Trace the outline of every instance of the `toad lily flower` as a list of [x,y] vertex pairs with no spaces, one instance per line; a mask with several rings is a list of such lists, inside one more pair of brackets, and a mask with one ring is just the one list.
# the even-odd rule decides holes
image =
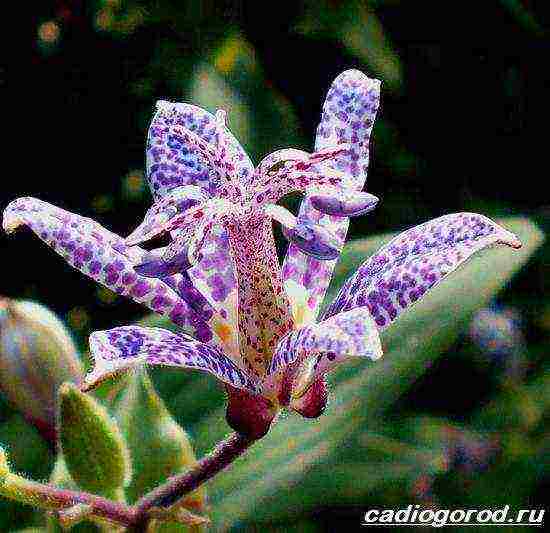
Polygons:
[[[189,104],[159,102],[148,134],[146,174],[155,201],[140,225],[125,240],[94,222],[32,198],[17,199],[8,206],[3,221],[6,231],[25,224],[76,268],[99,282],[169,318],[183,330],[178,335],[158,328],[127,326],[93,333],[89,341],[96,366],[86,379],[90,386],[139,362],[199,369],[213,374],[225,383],[229,392],[228,421],[236,430],[256,438],[264,435],[280,406],[288,406],[308,417],[320,415],[326,402],[325,374],[348,357],[380,358],[382,352],[378,333],[477,251],[494,244],[521,245],[515,236],[481,215],[462,213],[444,216],[402,233],[363,264],[345,284],[318,322],[317,316],[346,235],[350,217],[366,213],[376,205],[377,198],[363,191],[369,157],[369,141],[379,101],[380,83],[353,69],[337,76],[327,95],[312,154],[294,149],[279,150],[266,157],[256,168],[227,128],[223,110],[214,115]],[[272,230],[272,219],[280,223],[290,244],[282,266],[278,262]],[[307,194],[297,217],[276,203],[291,191]],[[168,246],[148,252],[139,245],[163,233],[171,237]]]

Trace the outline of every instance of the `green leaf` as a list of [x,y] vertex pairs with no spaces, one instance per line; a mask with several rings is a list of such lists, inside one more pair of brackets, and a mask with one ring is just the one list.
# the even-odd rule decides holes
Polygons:
[[[182,473],[197,463],[193,448],[188,435],[175,421],[156,392],[145,370],[141,368],[133,375],[124,396],[117,406],[116,415],[131,452],[133,471],[133,478],[125,491],[131,503],[176,473]],[[203,511],[205,500],[205,489],[199,489],[185,499],[186,506],[199,511]]]
[[69,473],[79,487],[85,490],[110,497],[120,497],[120,492],[131,478],[131,473],[128,449],[115,421],[110,417],[106,409],[90,396],[81,392],[77,387],[66,382],[60,389],[59,435],[61,447]]
[[[290,415],[275,424],[272,431],[226,472],[215,478],[209,486],[213,512],[211,518],[218,529],[227,530],[238,522],[280,519],[289,514],[298,515],[317,505],[327,505],[338,500],[345,483],[322,483],[324,491],[319,495],[319,474],[324,468],[328,480],[334,465],[363,464],[365,474],[349,472],[349,482],[356,494],[370,490],[377,477],[366,468],[371,458],[362,439],[365,430],[373,431],[377,425],[384,426],[383,413],[455,340],[475,310],[489,301],[525,263],[542,241],[541,231],[525,218],[510,218],[499,221],[522,240],[524,246],[518,252],[506,248],[494,248],[478,256],[435,289],[382,335],[385,357],[376,363],[358,361],[348,364],[331,377],[333,388],[328,408],[323,416],[311,421]],[[337,271],[336,284],[340,283],[369,255],[394,235],[386,235],[353,242],[347,247]],[[219,440],[228,429],[223,423],[223,410],[219,410],[194,427],[197,440],[201,445],[210,446],[213,440]],[[316,497],[309,500],[306,494],[312,494]]]

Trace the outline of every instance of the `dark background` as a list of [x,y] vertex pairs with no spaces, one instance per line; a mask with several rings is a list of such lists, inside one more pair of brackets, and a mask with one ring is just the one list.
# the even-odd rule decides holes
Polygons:
[[[142,181],[145,133],[157,99],[188,100],[213,109],[220,99],[226,103],[230,127],[247,132],[242,141],[256,162],[268,152],[288,145],[310,150],[325,93],[335,76],[347,68],[358,68],[382,80],[382,105],[374,132],[368,190],[381,198],[377,211],[352,224],[352,238],[403,228],[449,212],[470,209],[490,216],[519,215],[531,217],[545,233],[549,227],[548,168],[549,11],[546,2],[519,0],[449,2],[380,0],[369,2],[340,1],[282,2],[165,1],[133,2],[108,0],[92,2],[46,1],[32,4],[32,56],[20,93],[27,96],[15,122],[5,125],[4,159],[8,163],[23,154],[11,171],[4,171],[0,193],[1,208],[18,196],[31,195],[97,220],[123,236],[135,227],[151,201]],[[125,323],[144,314],[141,307],[113,296],[71,269],[26,231],[15,239],[1,236],[2,264],[1,295],[37,299],[63,316],[81,341],[91,330]],[[466,358],[444,358],[401,400],[404,406],[414,399],[417,409],[461,421],[472,408],[495,392],[492,376]],[[522,317],[523,334],[536,354],[534,368],[544,359],[550,334],[549,249],[545,246],[499,298],[499,304],[513,307]],[[347,512],[355,521],[356,511],[319,510],[315,524],[344,523]],[[549,486],[543,477],[532,486],[533,502],[542,501],[542,491]],[[464,341],[453,350],[465,350]]]

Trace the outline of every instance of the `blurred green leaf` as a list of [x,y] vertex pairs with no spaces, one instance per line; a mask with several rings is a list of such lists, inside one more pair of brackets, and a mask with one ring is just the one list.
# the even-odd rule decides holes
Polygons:
[[499,0],[504,7],[524,29],[531,32],[541,38],[546,33],[536,19],[534,15],[521,0]]
[[[9,456],[9,463],[12,470],[24,474],[32,479],[41,479],[46,478],[53,462],[52,455],[45,442],[40,436],[35,428],[26,422],[21,415],[15,414],[0,425],[0,445],[5,449]],[[32,523],[29,513],[29,507],[18,502],[0,498],[0,531],[6,531]]]
[[[123,398],[117,406],[116,418],[129,446],[133,468],[133,477],[126,490],[130,502],[134,502],[143,495],[168,479],[172,475],[183,472],[196,464],[196,458],[188,435],[174,420],[155,390],[145,370],[141,369],[134,374]],[[185,505],[200,512],[204,511],[205,495],[203,488],[186,497]]]
[[402,64],[380,20],[374,11],[371,3],[355,0],[349,0],[337,3],[326,0],[319,0],[314,2],[309,2],[306,12],[298,23],[295,28],[297,32],[312,37],[322,37],[336,40],[343,44],[352,54],[368,65],[372,73],[381,78],[391,90],[400,90],[403,81]]

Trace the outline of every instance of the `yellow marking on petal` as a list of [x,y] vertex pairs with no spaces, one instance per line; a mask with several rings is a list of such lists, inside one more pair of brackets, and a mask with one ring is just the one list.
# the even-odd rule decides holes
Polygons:
[[227,324],[221,323],[215,326],[214,330],[215,332],[223,343],[225,343],[230,339],[231,335],[231,329]]
[[304,287],[301,286],[293,280],[289,279],[284,282],[284,287],[289,299],[291,306],[291,310],[296,330],[303,326],[314,322],[315,316],[312,310],[307,303],[307,293]]
[[4,216],[3,224],[3,228],[6,233],[11,233],[16,230],[20,226],[25,224],[25,222],[22,218],[15,216],[10,215],[9,218],[6,216]]

